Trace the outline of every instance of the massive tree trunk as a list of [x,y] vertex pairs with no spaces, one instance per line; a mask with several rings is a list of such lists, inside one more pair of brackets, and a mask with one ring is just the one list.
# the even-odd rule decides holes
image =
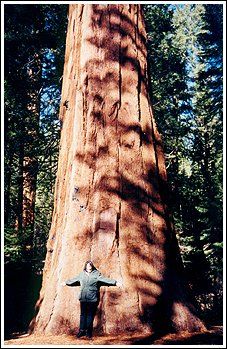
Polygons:
[[52,224],[48,241],[42,288],[37,305],[38,314],[31,323],[31,327],[35,332],[54,333],[73,333],[78,326],[79,318],[79,303],[77,299],[79,288],[65,288],[60,285],[62,281],[74,276],[81,271],[87,259],[91,259],[99,270],[107,277],[123,280],[124,288],[110,287],[102,287],[99,308],[95,321],[95,327],[99,332],[114,333],[129,331],[148,333],[160,326],[168,325],[176,331],[185,330],[193,331],[204,328],[202,322],[198,319],[187,300],[178,250],[165,201],[166,193],[166,172],[160,137],[155,124],[148,95],[145,38],[145,31],[140,5],[70,5],[61,107],[60,114],[63,124],[61,138],[58,170],[55,191],[55,203]]

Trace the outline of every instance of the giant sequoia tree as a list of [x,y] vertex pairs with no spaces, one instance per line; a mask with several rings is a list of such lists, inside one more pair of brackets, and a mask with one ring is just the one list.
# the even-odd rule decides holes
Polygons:
[[77,288],[61,288],[61,281],[74,276],[82,270],[85,260],[92,259],[97,268],[104,274],[109,277],[123,280],[124,289],[102,287],[99,308],[95,321],[95,326],[100,332],[109,333],[123,332],[127,330],[145,333],[165,325],[177,331],[186,330],[200,330],[205,327],[195,314],[193,306],[189,302],[183,278],[182,267],[177,245],[166,202],[167,193],[165,164],[160,136],[156,127],[148,94],[145,32],[143,19],[140,5],[70,5],[60,116],[63,123],[62,127],[58,170],[56,183],[53,219],[47,246],[47,253],[40,297],[37,303],[37,314],[30,326],[36,332],[55,333],[73,333],[79,322],[79,303],[77,299]]

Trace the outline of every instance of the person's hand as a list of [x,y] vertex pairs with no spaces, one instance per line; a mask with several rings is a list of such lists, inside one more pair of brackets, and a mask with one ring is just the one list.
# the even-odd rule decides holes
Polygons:
[[116,284],[116,286],[122,288],[123,287],[123,283],[121,281],[117,281]]
[[61,284],[61,286],[66,286],[66,282],[64,280]]

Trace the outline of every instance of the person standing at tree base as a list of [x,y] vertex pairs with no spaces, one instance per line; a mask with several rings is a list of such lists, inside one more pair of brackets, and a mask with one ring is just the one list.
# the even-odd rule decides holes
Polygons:
[[80,274],[73,278],[62,282],[62,286],[81,286],[79,297],[80,305],[80,326],[79,331],[77,334],[77,338],[84,336],[91,339],[93,330],[93,321],[95,316],[99,301],[99,290],[101,285],[114,286],[122,287],[122,283],[116,280],[105,277],[97,270],[92,261],[88,261],[85,263],[84,270]]

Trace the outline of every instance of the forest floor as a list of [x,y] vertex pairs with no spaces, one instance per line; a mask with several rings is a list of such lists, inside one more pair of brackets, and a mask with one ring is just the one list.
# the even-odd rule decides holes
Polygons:
[[46,345],[52,345],[56,347],[56,345],[68,345],[81,346],[98,345],[96,346],[105,345],[169,345],[167,344],[176,345],[223,345],[223,326],[211,326],[208,331],[201,332],[174,334],[170,334],[163,336],[152,335],[150,336],[127,335],[123,336],[95,336],[90,340],[83,338],[78,339],[74,336],[66,335],[52,336],[42,335],[14,334],[11,339],[5,340],[4,345],[8,345],[14,347],[20,345],[26,346],[29,345],[35,346]]

